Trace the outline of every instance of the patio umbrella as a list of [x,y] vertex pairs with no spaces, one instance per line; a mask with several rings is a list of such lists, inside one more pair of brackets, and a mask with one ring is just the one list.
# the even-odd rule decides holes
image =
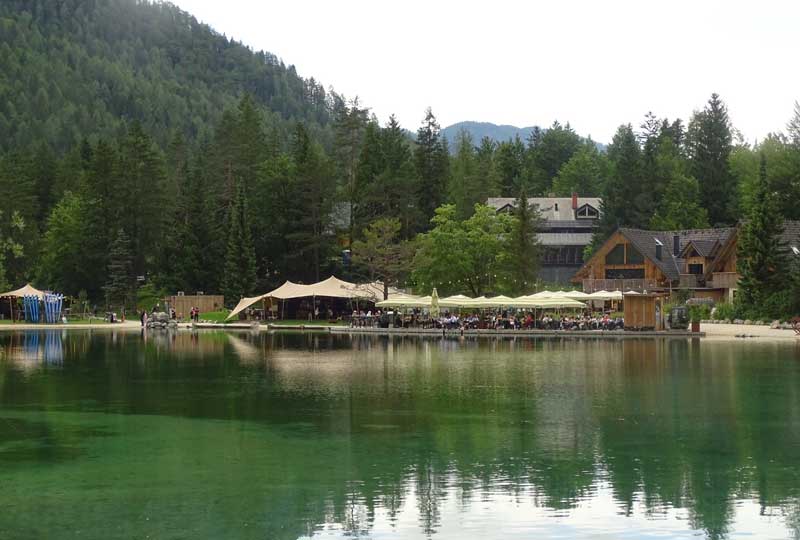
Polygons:
[[496,307],[513,306],[514,299],[504,295],[500,295],[495,297],[486,298],[480,301],[475,307]]
[[436,288],[434,286],[431,296],[430,307],[430,311],[431,317],[436,318],[440,317],[439,300],[438,293]]
[[439,300],[439,307],[454,307],[458,308],[463,307],[474,307],[477,300],[460,294],[447,297]]

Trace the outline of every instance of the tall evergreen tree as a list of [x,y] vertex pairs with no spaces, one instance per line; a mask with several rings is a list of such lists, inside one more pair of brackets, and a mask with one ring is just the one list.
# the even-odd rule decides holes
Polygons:
[[312,141],[303,125],[298,123],[295,130],[291,154],[297,198],[289,210],[293,220],[293,231],[288,235],[292,243],[292,250],[289,256],[293,263],[294,274],[310,280],[320,281],[322,269],[327,262],[333,248],[332,212],[334,208],[335,196],[335,178],[329,162],[322,149]]
[[634,202],[641,191],[641,151],[631,125],[627,124],[619,127],[608,150],[608,156],[611,166],[611,173],[604,192],[601,207],[602,214],[599,228],[593,239],[593,245],[599,245],[617,228],[623,226],[640,227],[649,220],[649,216],[640,216]]
[[525,155],[525,147],[518,135],[512,140],[502,142],[498,145],[495,154],[495,169],[498,179],[500,190],[500,195],[504,197],[514,197],[519,191],[527,186]]
[[[762,314],[770,295],[780,292],[789,279],[787,260],[787,247],[780,241],[783,230],[783,219],[775,210],[778,195],[768,181],[766,158],[762,152],[759,174],[759,181],[752,208],[744,225],[737,246],[737,258],[738,270],[741,275],[737,299],[744,308],[752,313]],[[778,316],[783,314],[770,312],[769,316]]]
[[229,208],[229,215],[227,232],[228,238],[222,289],[227,303],[234,306],[241,298],[252,292],[256,281],[256,263],[248,215],[247,198],[243,184],[238,184]]
[[350,228],[348,236],[351,241],[355,236],[356,216],[359,212],[361,190],[359,188],[358,178],[359,160],[361,156],[362,141],[368,122],[369,109],[360,107],[358,97],[338,109],[335,124],[335,137],[334,141],[336,162],[341,184],[341,190],[344,196],[343,200],[349,204],[349,218]]
[[736,221],[737,207],[735,180],[730,169],[729,160],[732,149],[732,132],[727,109],[717,93],[713,93],[704,110],[695,113],[689,125],[688,134],[688,148],[691,166],[690,173],[699,181],[702,206],[708,211],[711,224],[731,224]]
[[537,230],[540,226],[541,220],[535,207],[529,206],[527,194],[523,188],[517,198],[513,221],[507,239],[507,246],[503,257],[507,271],[508,289],[515,294],[522,294],[530,290],[536,281],[539,268],[540,256],[539,244],[537,238]]
[[592,143],[583,146],[562,166],[553,182],[552,191],[559,196],[569,196],[573,193],[589,197],[602,195],[609,173],[609,166],[606,156],[598,152],[596,146]]
[[480,200],[482,193],[481,185],[484,180],[478,177],[477,162],[474,144],[471,135],[465,130],[461,130],[456,139],[456,153],[452,160],[449,191],[449,201],[456,206],[457,218],[461,220],[468,218],[473,211],[475,203],[484,202]]
[[422,222],[419,224],[420,228],[426,228],[429,219],[434,215],[434,211],[444,202],[447,188],[447,180],[449,173],[449,158],[447,145],[440,135],[440,127],[431,109],[428,108],[422,125],[418,130],[414,155],[417,177],[416,202],[421,214]]
[[124,228],[120,228],[117,232],[111,245],[109,251],[108,278],[104,287],[107,305],[111,307],[131,307],[135,300],[135,279],[131,241]]

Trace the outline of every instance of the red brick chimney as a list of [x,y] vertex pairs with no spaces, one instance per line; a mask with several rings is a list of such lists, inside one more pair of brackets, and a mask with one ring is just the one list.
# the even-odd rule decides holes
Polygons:
[[573,210],[577,210],[578,208],[578,194],[575,192],[573,192],[572,195],[572,208]]

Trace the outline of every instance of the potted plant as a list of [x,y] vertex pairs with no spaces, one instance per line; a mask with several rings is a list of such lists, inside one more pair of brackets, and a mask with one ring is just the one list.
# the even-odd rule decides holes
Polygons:
[[701,304],[699,305],[695,304],[689,306],[689,315],[691,327],[691,332],[700,332],[700,321],[709,318],[710,314],[710,309],[708,305]]

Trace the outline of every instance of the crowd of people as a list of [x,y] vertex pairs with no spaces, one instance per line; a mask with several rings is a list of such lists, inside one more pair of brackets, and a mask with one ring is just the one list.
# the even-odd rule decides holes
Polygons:
[[351,327],[387,327],[391,325],[398,328],[436,328],[452,330],[494,329],[499,330],[620,330],[624,328],[624,318],[614,317],[607,313],[599,313],[585,312],[579,315],[555,315],[551,313],[535,314],[531,312],[522,312],[506,311],[484,314],[476,312],[465,315],[446,311],[436,318],[418,309],[405,313],[378,310],[374,311],[353,311],[350,322]]

